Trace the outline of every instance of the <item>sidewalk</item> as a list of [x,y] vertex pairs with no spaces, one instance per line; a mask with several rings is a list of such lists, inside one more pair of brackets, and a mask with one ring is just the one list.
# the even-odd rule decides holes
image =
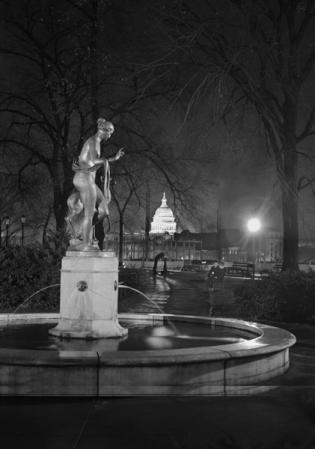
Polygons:
[[136,398],[95,400],[71,399],[44,400],[36,399],[13,400],[7,399],[1,401],[0,410],[1,427],[0,434],[2,448],[37,449],[98,449],[135,448],[214,449],[218,448],[233,449],[271,449],[275,448],[298,449],[311,449],[315,447],[315,385],[307,387],[280,389],[258,396],[241,397],[163,398]]

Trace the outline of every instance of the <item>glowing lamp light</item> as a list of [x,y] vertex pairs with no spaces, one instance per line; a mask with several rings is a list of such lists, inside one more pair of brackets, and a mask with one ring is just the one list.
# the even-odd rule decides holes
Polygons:
[[257,218],[250,218],[247,223],[247,227],[249,231],[249,232],[254,233],[258,232],[261,228],[261,221]]

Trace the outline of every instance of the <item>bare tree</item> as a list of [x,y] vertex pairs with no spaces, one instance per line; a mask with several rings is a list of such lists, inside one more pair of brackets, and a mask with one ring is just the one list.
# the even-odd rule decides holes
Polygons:
[[[145,170],[171,187],[175,203],[186,204],[183,199],[188,187],[183,185],[180,174],[182,163],[179,157],[172,157],[170,145],[165,143],[163,133],[157,133],[164,106],[173,100],[170,95],[174,89],[176,77],[169,79],[164,75],[168,72],[161,66],[144,64],[146,57],[139,42],[143,43],[142,36],[132,51],[125,45],[131,35],[126,35],[122,47],[110,43],[110,39],[115,42],[116,29],[105,30],[109,23],[108,15],[111,9],[109,3],[103,0],[83,1],[76,0],[58,1],[49,0],[43,1],[21,0],[17,9],[14,2],[4,0],[0,2],[2,17],[2,41],[0,53],[7,68],[7,81],[0,80],[0,113],[3,123],[0,139],[2,154],[19,172],[21,177],[27,176],[36,166],[45,179],[53,206],[53,212],[58,230],[63,227],[66,208],[66,200],[72,188],[72,160],[80,151],[84,139],[95,127],[94,119],[100,114],[113,121],[119,135],[119,146],[124,145],[133,161],[141,167],[146,159]],[[116,147],[115,138],[109,144]],[[134,12],[134,20],[139,21],[138,16]],[[116,7],[115,14],[119,16],[120,12]],[[130,18],[129,10],[124,14]]]
[[305,92],[311,92],[314,87],[315,35],[314,31],[315,19],[315,3],[311,0],[278,0],[273,2],[248,0],[228,0],[224,2],[207,1],[201,0],[197,2],[188,0],[181,2],[172,2],[163,12],[163,26],[171,31],[173,47],[181,57],[182,64],[186,64],[189,77],[185,84],[186,93],[190,85],[190,98],[187,114],[191,113],[194,103],[205,95],[210,84],[216,87],[219,100],[224,106],[225,117],[232,104],[247,104],[251,114],[257,114],[264,129],[268,143],[268,150],[273,157],[279,181],[282,202],[283,240],[283,268],[297,270],[298,266],[298,188],[308,180],[299,181],[298,169],[300,145],[315,134],[315,102],[311,94],[305,99]]
[[[119,245],[118,256],[119,264],[121,265],[123,261],[123,250],[126,213],[128,208],[132,207],[134,214],[137,206],[139,210],[141,203],[139,196],[139,185],[141,182],[141,175],[138,170],[134,171],[128,167],[124,166],[119,173],[114,173],[111,189],[113,201],[115,204],[119,219]],[[119,179],[118,185],[119,187],[116,186],[116,179]],[[135,200],[137,204],[134,204]]]
[[7,75],[13,77],[10,85],[2,89],[0,95],[0,113],[4,119],[3,133],[1,137],[2,150],[9,158],[14,159],[14,152],[19,149],[21,156],[16,158],[16,165],[23,165],[23,170],[19,168],[20,176],[32,165],[37,164],[45,168],[48,178],[48,186],[53,192],[53,207],[57,228],[63,227],[66,204],[66,199],[71,189],[71,162],[82,142],[74,136],[82,136],[88,127],[85,101],[86,91],[86,80],[80,48],[75,46],[75,38],[69,39],[70,34],[74,32],[71,20],[65,17],[61,19],[61,11],[54,7],[53,2],[41,2],[37,4],[25,1],[20,3],[18,12],[13,5],[5,3],[5,18],[3,32],[5,45],[0,46],[0,52],[8,58],[17,68],[16,72]]

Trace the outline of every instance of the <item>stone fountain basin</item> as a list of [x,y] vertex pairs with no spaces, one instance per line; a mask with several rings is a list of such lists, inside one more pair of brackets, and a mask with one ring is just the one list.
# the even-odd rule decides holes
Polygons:
[[[134,351],[118,351],[100,353],[96,351],[53,351],[0,348],[0,395],[43,396],[121,396],[154,395],[235,395],[256,393],[268,389],[265,382],[274,377],[283,374],[289,367],[289,349],[296,341],[295,336],[286,330],[268,325],[235,319],[164,314],[120,314],[119,318],[125,320],[138,320],[183,322],[209,326],[223,326],[229,328],[244,330],[253,334],[253,338],[247,341],[217,346],[206,346],[189,348]],[[53,323],[58,321],[59,314],[29,314],[13,315],[1,314],[0,324],[4,325],[12,323]]]

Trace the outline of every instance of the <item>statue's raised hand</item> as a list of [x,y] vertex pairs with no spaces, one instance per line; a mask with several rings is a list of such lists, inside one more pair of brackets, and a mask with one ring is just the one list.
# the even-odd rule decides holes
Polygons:
[[123,147],[119,149],[115,156],[115,160],[119,160],[123,155],[124,157],[125,152],[124,151],[124,147]]

